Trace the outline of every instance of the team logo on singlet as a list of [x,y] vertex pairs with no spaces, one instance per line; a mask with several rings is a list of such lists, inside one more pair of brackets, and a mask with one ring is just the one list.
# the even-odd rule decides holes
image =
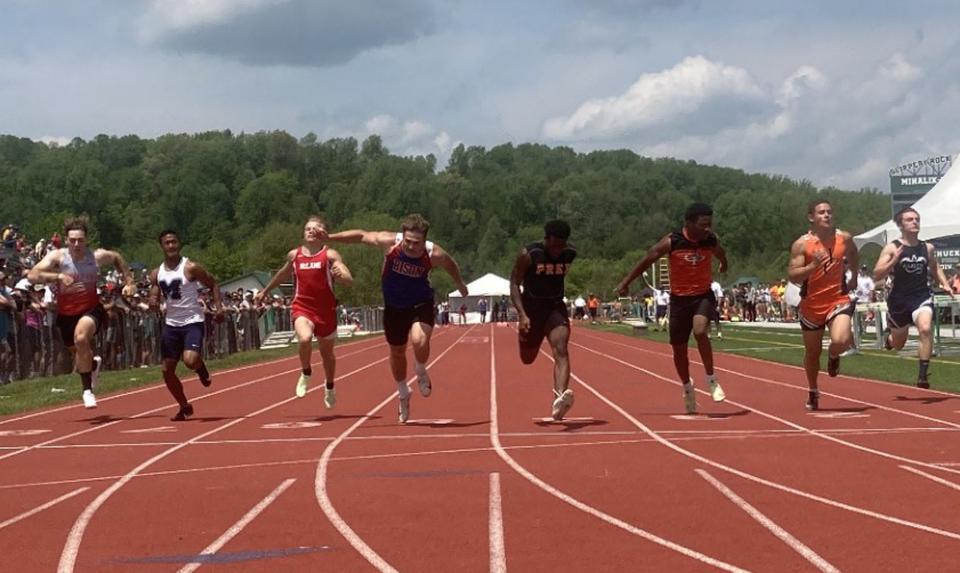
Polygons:
[[423,277],[427,269],[423,266],[408,263],[398,259],[393,259],[391,266],[391,270],[396,273],[405,276],[415,278],[419,278]]
[[322,269],[324,266],[323,262],[306,262],[302,263],[301,262],[299,267],[301,270],[305,270]]
[[905,272],[911,274],[923,274],[926,268],[927,262],[926,257],[918,255],[910,255],[912,256],[900,259],[900,268]]
[[548,263],[537,263],[535,271],[535,275],[564,275],[568,272],[571,265],[570,263],[565,264],[561,263],[554,264]]
[[691,265],[696,266],[706,258],[706,257],[701,254],[697,251],[683,254],[683,260],[691,264]]

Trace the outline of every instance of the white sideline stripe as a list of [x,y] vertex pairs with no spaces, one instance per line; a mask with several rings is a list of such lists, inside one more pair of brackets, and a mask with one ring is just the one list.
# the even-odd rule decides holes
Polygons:
[[[119,423],[169,409],[170,404],[149,410],[121,419],[116,420],[55,438],[20,449],[0,456],[1,461],[25,452],[85,434],[109,427]],[[199,401],[249,386],[273,378],[283,376],[301,370],[299,366],[294,369],[281,372],[224,388],[195,397],[192,402]],[[342,359],[362,353],[369,349],[367,348],[338,357]],[[316,362],[311,364],[319,366],[322,362]]]
[[0,529],[7,527],[56,505],[89,489],[89,487],[82,487],[52,500],[33,509],[15,516],[0,523]]
[[960,485],[928,473],[905,465],[902,465],[898,467],[913,473],[950,488],[960,491]]
[[[369,563],[382,572],[398,573],[398,572],[358,536],[336,510],[329,498],[327,487],[327,469],[333,452],[340,443],[368,419],[398,396],[398,392],[394,391],[342,433],[332,442],[325,449],[318,464],[315,479],[315,495],[320,506],[332,524],[344,537]],[[474,329],[471,325],[465,333],[426,366],[431,367],[458,344],[456,343]],[[413,376],[407,382],[408,387],[417,377]]]
[[[680,447],[645,425],[622,408],[608,399],[577,376],[571,371],[571,377],[602,401],[610,406],[636,426],[665,446],[683,455],[700,462],[760,484],[807,499],[869,517],[957,540],[960,540],[960,534],[909,521],[816,495],[759,477],[715,461]],[[578,345],[589,351],[648,374],[653,377],[678,386],[678,383],[649,371],[600,352]],[[758,410],[750,409],[760,415],[769,416]],[[727,402],[745,408],[745,406],[727,400]],[[782,419],[785,424],[799,427]]]
[[644,530],[601,511],[574,498],[545,482],[522,466],[509,455],[500,442],[498,417],[495,348],[494,336],[491,337],[490,367],[491,371],[490,410],[490,439],[498,455],[515,471],[536,486],[570,505],[607,523],[647,540],[677,552],[694,560],[728,571],[742,573],[746,570],[713,558]]
[[[182,448],[194,442],[280,406],[300,399],[295,396],[265,407],[238,419],[233,420],[170,448],[143,462],[125,475],[104,491],[92,502],[88,505],[77,519],[70,531],[62,553],[58,567],[58,573],[73,573],[81,541],[88,525],[95,513],[107,500],[114,493],[131,480],[144,469]],[[340,380],[360,372],[388,359],[383,358],[336,378]],[[313,392],[323,386],[318,386],[307,391]]]
[[[82,404],[73,404],[51,409],[46,409],[14,418],[0,419],[0,425],[6,424],[66,410],[75,408],[80,409]],[[258,367],[272,365],[286,361],[299,360],[295,354],[294,356],[279,358],[271,361],[255,363],[231,369],[213,372],[218,376],[246,370]],[[112,400],[167,387],[164,384],[160,383],[117,394],[112,394],[102,398],[98,398],[98,403],[101,404]],[[369,342],[371,340],[364,340],[340,345],[341,348],[349,346],[353,346]],[[182,382],[189,382],[198,379],[193,376],[182,380]]]
[[490,474],[489,524],[490,546],[490,573],[503,573],[507,572],[503,524],[500,479],[500,473],[494,472]]
[[695,469],[697,473],[726,497],[769,531],[812,564],[819,570],[826,573],[839,573],[839,570],[807,546],[739,496],[724,484],[702,469]]
[[[214,555],[224,546],[237,535],[263,511],[271,504],[287,489],[297,480],[292,478],[284,481],[267,496],[250,510],[237,522],[225,532],[216,540],[201,551],[199,555],[203,556]],[[178,573],[191,573],[200,567],[204,563],[200,561],[193,561],[181,568]]]
[[[727,399],[727,403],[753,412],[758,415],[813,436],[860,451],[896,461],[920,466],[960,475],[960,469],[954,469],[882,451],[838,438],[821,431],[805,427],[761,410]],[[669,379],[620,359],[575,343],[569,343],[593,353],[628,366],[679,387],[679,382]],[[960,428],[960,424],[939,420],[918,414],[914,416],[955,427]],[[848,400],[896,412],[900,411],[875,404],[847,398],[843,398]],[[775,381],[743,374],[742,376],[779,385],[788,385]],[[709,395],[706,391],[697,389],[699,393]],[[900,412],[906,414],[909,412]]]

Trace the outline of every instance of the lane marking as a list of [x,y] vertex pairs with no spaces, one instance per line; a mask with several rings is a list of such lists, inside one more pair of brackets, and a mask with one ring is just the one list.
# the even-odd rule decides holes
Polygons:
[[765,528],[812,564],[819,570],[825,573],[839,573],[839,570],[819,555],[812,549],[803,543],[734,492],[724,484],[702,469],[698,469],[694,471]]
[[9,437],[14,436],[14,437],[38,435],[51,432],[53,431],[49,429],[24,429],[22,430],[4,430],[0,431],[0,437]]
[[291,429],[299,429],[319,427],[323,423],[314,421],[299,421],[297,422],[290,422],[270,423],[262,425],[261,428],[270,430]]
[[905,470],[955,490],[960,491],[960,485],[928,473],[905,465],[898,466]]
[[177,432],[177,429],[173,426],[162,426],[158,427],[138,429],[124,430],[119,433],[133,434],[156,433],[162,433]]
[[[333,452],[340,443],[382,408],[393,401],[398,396],[398,392],[394,391],[331,442],[324,451],[318,464],[315,477],[315,496],[321,508],[330,521],[341,534],[369,563],[382,572],[397,573],[397,571],[378,554],[350,527],[337,511],[330,500],[327,488],[327,480],[328,468]],[[428,364],[427,368],[431,367],[457,345],[459,338]],[[415,375],[406,382],[408,387],[416,379]],[[474,327],[470,327],[460,338],[464,338]]]
[[199,555],[200,559],[194,560],[180,569],[178,573],[191,573],[207,561],[202,558],[208,558],[214,555],[231,540],[237,535],[297,480],[291,478],[283,482],[249,511],[237,522],[212,543],[202,550]]
[[503,573],[507,572],[503,524],[501,490],[499,473],[494,472],[489,475],[490,488],[489,507],[489,529],[490,573]]
[[82,487],[67,494],[63,495],[33,509],[8,519],[0,523],[0,529],[2,529],[56,505],[81,493],[89,489],[89,487]]

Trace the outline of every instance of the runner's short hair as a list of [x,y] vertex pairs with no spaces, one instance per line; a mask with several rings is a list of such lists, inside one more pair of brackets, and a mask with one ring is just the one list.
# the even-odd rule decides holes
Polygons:
[[828,200],[824,198],[818,198],[813,200],[808,204],[807,213],[811,215],[814,214],[816,207],[821,204],[829,204],[832,208],[832,203]]
[[571,233],[570,225],[566,221],[560,220],[551,220],[545,224],[544,228],[545,238],[551,237],[555,237],[562,240],[567,240]]
[[711,207],[705,203],[695,202],[688,207],[685,212],[684,218],[686,222],[693,222],[702,216],[713,216],[713,211]]
[[179,241],[179,235],[175,230],[171,229],[165,229],[159,233],[158,238],[158,242],[162,243],[164,237],[168,235],[172,235],[176,236]]
[[64,223],[64,236],[66,237],[71,230],[82,230],[86,236],[88,233],[88,218],[85,216],[80,216],[78,217],[71,217],[66,219]]
[[422,233],[426,237],[430,227],[429,223],[420,213],[414,213],[408,215],[401,220],[401,232],[414,231]]
[[308,223],[312,221],[315,221],[325,227],[328,227],[328,223],[324,217],[320,215],[315,214],[308,217],[306,221]]
[[894,216],[894,221],[898,226],[902,226],[903,217],[907,212],[911,212],[915,213],[919,216],[919,212],[912,207],[908,206],[898,211]]

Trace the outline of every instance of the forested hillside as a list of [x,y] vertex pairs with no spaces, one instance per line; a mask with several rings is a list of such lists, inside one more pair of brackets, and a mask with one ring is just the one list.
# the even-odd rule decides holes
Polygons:
[[[32,240],[55,231],[67,215],[85,213],[91,217],[93,243],[123,251],[128,260],[154,265],[162,258],[155,237],[164,227],[179,229],[189,254],[202,262],[221,280],[253,269],[275,269],[299,238],[306,215],[318,212],[327,216],[334,230],[355,227],[394,229],[403,213],[421,212],[432,222],[431,238],[456,256],[468,281],[488,271],[506,274],[520,245],[540,237],[544,221],[558,217],[569,220],[581,256],[568,280],[569,288],[612,295],[615,284],[649,245],[680,223],[683,210],[694,199],[714,205],[716,230],[727,249],[732,267],[729,278],[754,274],[770,280],[784,275],[790,242],[806,229],[805,204],[818,193],[832,200],[839,227],[857,233],[889,218],[889,197],[872,190],[817,189],[808,182],[671,159],[649,159],[624,150],[578,153],[568,148],[530,144],[456,148],[446,166],[437,166],[435,158],[392,156],[375,135],[360,143],[351,138],[320,141],[311,134],[299,140],[284,132],[237,134],[226,132],[166,135],[155,139],[103,136],[57,148],[15,136],[0,136],[0,223],[18,223]],[[354,245],[340,248],[359,283],[340,292],[344,303],[376,302],[380,254]],[[434,277],[440,293],[453,288],[444,273]]]

